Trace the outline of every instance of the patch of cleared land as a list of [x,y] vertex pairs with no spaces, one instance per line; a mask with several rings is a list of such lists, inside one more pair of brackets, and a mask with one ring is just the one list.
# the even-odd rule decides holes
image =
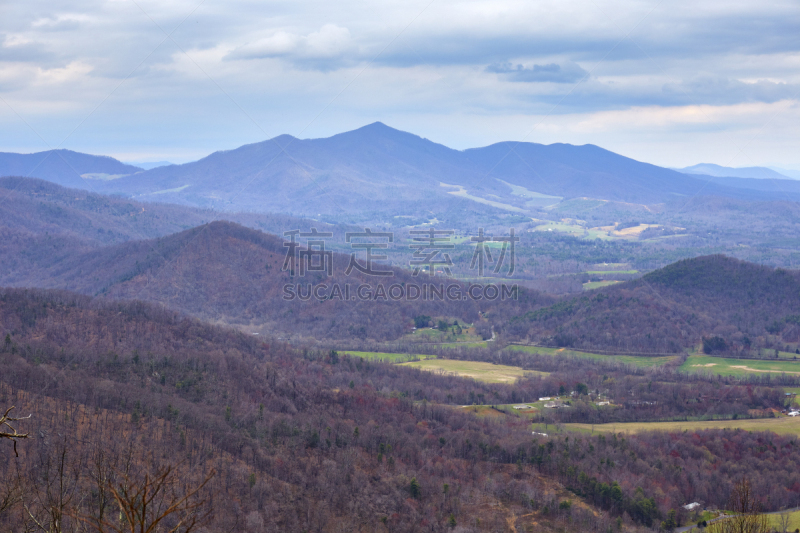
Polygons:
[[[789,531],[795,531],[795,529],[800,528],[800,511],[796,511],[789,514],[789,527],[786,529]],[[770,524],[777,531],[782,531],[780,521],[780,514],[769,514]]]
[[641,367],[651,367],[663,365],[678,356],[657,356],[651,357],[620,355],[608,355],[598,354],[561,348],[553,348],[533,346],[510,345],[506,349],[556,356],[568,356],[598,360],[614,361],[622,363],[635,365]]
[[618,225],[608,226],[604,226],[592,228],[592,230],[605,232],[610,236],[618,238],[625,238],[629,239],[634,238],[638,238],[641,233],[647,229],[662,227],[657,224],[639,224],[639,225],[621,229],[617,229]]
[[780,434],[791,434],[800,435],[800,417],[780,417],[776,418],[696,421],[661,422],[612,423],[608,424],[564,424],[563,428],[583,431],[635,433],[655,430],[673,432],[681,432],[685,430],[694,431],[706,429],[741,429],[749,431],[770,431]]
[[507,204],[475,196],[468,193],[465,188],[459,185],[453,185],[440,182],[440,186],[457,189],[453,191],[446,191],[450,194],[456,196],[501,209],[521,213],[527,212],[521,208]]
[[621,274],[637,274],[639,270],[594,270],[592,271],[586,271],[586,274],[593,275]]
[[557,232],[575,236],[588,237],[586,228],[577,224],[571,224],[567,222],[546,222],[548,223],[541,224],[534,227],[534,231],[547,232]]
[[583,290],[590,290],[604,287],[620,283],[620,281],[616,280],[601,280],[603,281],[589,282],[583,284]]
[[507,416],[506,413],[500,411],[491,406],[485,405],[471,405],[467,406],[463,406],[458,408],[464,411],[469,412],[479,417],[487,417],[496,418],[503,417]]
[[481,342],[461,342],[443,343],[437,346],[447,348],[486,348],[488,345],[486,341]]
[[517,367],[502,365],[497,365],[485,362],[453,360],[449,359],[429,359],[422,361],[402,363],[402,366],[410,366],[419,368],[426,371],[450,373],[463,377],[467,377],[489,383],[511,383],[527,374],[533,374],[546,375],[546,373],[527,370]]
[[497,179],[501,182],[511,188],[513,195],[526,199],[526,207],[547,207],[557,205],[562,199],[563,197],[547,195],[533,191],[531,191],[521,186],[516,185]]
[[447,331],[441,331],[436,328],[429,327],[416,329],[410,333],[403,336],[402,340],[412,342],[437,343],[480,343],[483,339],[475,333],[474,327],[466,324],[461,324],[462,332],[461,334],[454,333],[454,326],[450,326]]
[[[780,521],[780,517],[781,513],[766,513],[769,520],[769,525],[773,528],[773,531],[782,531]],[[796,530],[794,529],[800,528],[800,511],[796,511],[789,514],[790,521],[787,531],[792,532]],[[688,530],[690,532],[702,531],[695,527]]]
[[387,353],[382,352],[345,351],[340,353],[343,355],[346,354],[355,357],[371,360],[384,361],[396,363],[401,362],[406,362],[417,359],[425,359],[436,356],[421,354]]
[[680,370],[688,372],[704,372],[722,375],[742,376],[752,374],[767,373],[800,375],[800,361],[786,360],[759,360],[726,358],[700,355],[692,355],[681,365]]

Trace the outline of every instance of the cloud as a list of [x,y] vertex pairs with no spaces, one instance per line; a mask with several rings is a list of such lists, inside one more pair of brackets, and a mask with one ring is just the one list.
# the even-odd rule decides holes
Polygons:
[[540,82],[563,83],[574,83],[588,77],[588,73],[578,65],[573,63],[567,63],[563,68],[560,64],[553,63],[542,65],[535,64],[531,67],[525,67],[520,64],[514,66],[510,63],[503,63],[501,64],[494,64],[487,67],[486,71],[505,75],[508,80],[515,82]]
[[326,24],[317,31],[304,35],[283,31],[278,31],[269,36],[241,46],[226,55],[224,59],[229,60],[247,60],[271,58],[282,58],[301,66],[322,69],[337,68],[348,53],[354,51],[355,47],[349,29],[332,24]]
[[668,83],[663,86],[662,92],[665,99],[673,105],[680,105],[696,103],[704,103],[718,105],[729,105],[746,102],[756,102],[771,103],[800,96],[800,85],[782,82],[776,82],[768,80],[758,80],[749,82],[717,76],[702,76],[678,83]]
[[533,104],[558,105],[554,113],[567,113],[625,109],[634,107],[657,106],[661,107],[710,105],[715,106],[729,106],[742,103],[771,103],[789,100],[797,100],[800,95],[800,84],[765,80],[744,81],[723,76],[703,75],[680,79],[667,78],[663,76],[628,76],[606,77],[594,76],[577,86],[564,86],[558,90],[547,91],[519,96]]
[[87,23],[93,21],[92,17],[84,14],[79,14],[69,13],[67,14],[60,14],[55,16],[36,19],[31,23],[31,27],[37,30],[48,31],[64,31],[79,30]]
[[0,62],[35,62],[49,65],[57,56],[41,44],[17,38],[14,36],[5,35],[0,37]]
[[795,2],[756,3],[751,0],[707,0],[699,9],[689,0],[660,4],[646,0],[571,0],[458,0],[454,2],[341,0],[333,7],[322,0],[278,1],[229,0],[223,3],[191,1],[28,0],[4,3],[0,20],[0,95],[6,102],[0,109],[5,124],[17,124],[0,130],[0,150],[14,150],[28,134],[11,107],[47,139],[80,139],[85,152],[149,153],[164,146],[181,153],[218,150],[281,134],[324,136],[379,120],[460,148],[522,137],[546,114],[559,122],[559,128],[539,141],[598,142],[627,149],[631,144],[613,144],[623,135],[643,154],[660,153],[662,145],[700,150],[698,131],[749,130],[724,116],[670,138],[676,128],[667,119],[652,120],[653,133],[645,124],[632,133],[624,130],[625,120],[607,120],[608,128],[588,129],[579,140],[570,128],[597,114],[637,111],[622,118],[647,115],[642,109],[657,109],[651,115],[669,117],[669,107],[688,120],[696,110],[753,103],[756,110],[787,101],[793,112],[777,115],[763,134],[774,163],[800,165],[790,142],[797,144],[800,131],[790,124],[774,135],[770,129],[780,121],[797,118],[800,107],[800,11]]

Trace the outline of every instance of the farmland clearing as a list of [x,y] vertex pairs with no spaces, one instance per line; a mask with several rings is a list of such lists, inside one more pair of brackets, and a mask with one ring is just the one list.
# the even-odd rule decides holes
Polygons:
[[563,424],[563,429],[574,430],[585,432],[636,433],[648,431],[661,431],[672,432],[695,431],[710,429],[740,429],[748,431],[769,431],[780,434],[789,434],[800,435],[800,417],[782,417],[768,418],[728,420],[691,421],[657,422],[614,423],[604,424]]
[[474,361],[467,361],[447,359],[425,359],[427,360],[403,363],[399,366],[409,366],[419,368],[426,371],[447,373],[489,383],[512,383],[527,374],[546,375],[546,373],[523,369],[518,367]]

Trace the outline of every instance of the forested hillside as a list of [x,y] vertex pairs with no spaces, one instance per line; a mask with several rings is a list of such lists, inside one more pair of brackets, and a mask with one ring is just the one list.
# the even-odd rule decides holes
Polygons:
[[800,276],[796,272],[756,265],[720,255],[714,255],[680,261],[650,273],[638,279],[588,293],[512,319],[506,331],[513,337],[552,345],[652,353],[675,353],[698,345],[704,338],[719,337],[724,342],[716,344],[712,351],[734,355],[748,355],[760,348],[796,349],[800,337]]
[[[340,357],[334,353],[294,350],[281,343],[256,341],[251,336],[210,326],[143,304],[111,304],[68,293],[4,291],[0,300],[0,320],[5,341],[0,352],[3,403],[33,416],[17,426],[36,437],[19,443],[20,459],[2,462],[3,491],[23,490],[31,517],[18,504],[0,513],[0,523],[17,526],[37,520],[52,525],[52,497],[59,501],[63,530],[74,527],[74,515],[98,517],[106,500],[77,495],[110,487],[97,482],[98,474],[112,476],[111,487],[126,475],[139,479],[167,464],[176,467],[183,487],[197,486],[214,468],[218,473],[201,495],[214,510],[210,518],[212,530],[261,531],[445,531],[458,524],[465,531],[501,531],[510,523],[527,530],[571,519],[571,530],[607,529],[612,517],[594,512],[551,479],[537,474],[532,465],[514,465],[517,447],[531,445],[527,424],[482,420],[444,406],[414,402],[403,390],[423,389],[445,391],[455,385],[474,387],[465,380]],[[559,511],[559,503],[569,497],[576,503]],[[12,453],[10,443],[2,442],[4,453]],[[23,478],[13,484],[17,467]]]
[[[668,373],[649,374],[587,364],[576,374],[567,362],[550,358],[550,375],[530,376],[513,385],[489,384],[289,345],[211,326],[144,303],[112,302],[64,292],[7,290],[0,292],[0,402],[32,417],[14,424],[34,438],[17,442],[20,457],[2,463],[2,494],[11,496],[0,511],[0,524],[50,523],[57,518],[68,531],[76,518],[97,518],[115,508],[106,490],[175,468],[177,494],[189,492],[214,472],[214,476],[192,500],[197,515],[208,515],[210,529],[256,532],[296,530],[399,531],[445,531],[457,526],[462,531],[607,531],[610,526],[630,531],[659,524],[671,510],[700,497],[712,505],[724,505],[729,487],[743,474],[750,476],[771,509],[793,500],[800,486],[797,439],[732,432],[710,432],[677,436],[577,436],[564,439],[531,435],[528,419],[504,416],[480,418],[455,406],[494,398],[499,402],[519,401],[563,387],[576,388],[578,378],[591,386],[620,382],[619,390],[666,395],[653,387],[679,378]],[[729,399],[764,408],[781,399],[780,390],[699,377]],[[759,476],[779,463],[785,471],[781,478]],[[10,442],[0,442],[6,454],[14,454]],[[31,514],[19,504],[20,495]]]
[[[87,248],[166,236],[216,220],[230,220],[249,227],[275,233],[309,225],[307,220],[278,214],[224,213],[170,204],[143,202],[112,196],[102,195],[75,188],[67,188],[39,179],[16,177],[2,177],[0,182],[0,227],[10,235],[19,235],[16,249],[6,246],[5,253],[37,258],[37,253],[47,255],[40,239],[70,239],[83,248]],[[330,225],[319,222],[320,231]]]
[[[409,271],[393,268],[394,276],[374,278],[355,270],[345,276],[350,256],[333,253],[331,276],[319,271],[301,273],[290,268],[283,269],[287,251],[282,239],[227,222],[215,222],[160,239],[131,242],[76,254],[66,251],[56,264],[35,270],[19,271],[15,277],[5,276],[8,285],[58,288],[119,299],[137,299],[161,303],[173,309],[214,321],[254,326],[259,329],[324,338],[362,338],[385,339],[396,338],[414,328],[414,316],[448,316],[470,323],[479,320],[477,303],[470,299],[425,298],[393,300],[377,292],[378,283],[386,290],[392,285],[421,284],[432,283],[465,286],[452,280],[440,281],[424,275],[415,279]],[[366,298],[359,298],[357,291],[362,284],[373,287]],[[320,285],[327,287],[321,297],[311,296],[310,291]],[[342,289],[339,297],[326,298],[336,284]],[[284,285],[293,285],[294,297],[284,291]],[[534,292],[527,300],[534,305],[537,297]],[[552,298],[539,296],[543,303],[551,302]]]

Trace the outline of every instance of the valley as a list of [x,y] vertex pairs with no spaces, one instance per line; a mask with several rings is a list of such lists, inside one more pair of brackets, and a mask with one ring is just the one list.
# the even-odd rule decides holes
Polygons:
[[[795,501],[797,468],[766,476],[776,464],[800,464],[799,417],[788,415],[800,390],[800,288],[793,237],[799,223],[794,202],[719,183],[679,206],[664,191],[698,186],[694,176],[667,185],[676,173],[623,158],[592,146],[534,145],[519,147],[546,176],[561,176],[557,189],[510,161],[482,180],[489,160],[503,145],[457,152],[377,123],[361,130],[311,142],[288,139],[284,153],[269,145],[250,145],[190,164],[132,170],[104,160],[91,162],[80,179],[92,181],[92,193],[41,158],[14,159],[39,165],[44,178],[0,177],[0,334],[0,402],[32,417],[12,422],[35,438],[16,442],[19,459],[2,465],[1,501],[15,502],[0,510],[0,524],[47,521],[53,503],[34,497],[25,515],[16,494],[46,494],[47,470],[60,456],[74,474],[68,490],[97,493],[131,480],[153,479],[172,467],[185,484],[227,496],[205,519],[211,532],[233,524],[245,531],[411,531],[424,522],[433,530],[516,531],[653,531],[690,500],[722,508],[739,475],[746,475],[775,511]],[[244,184],[266,158],[276,158],[279,196],[248,195],[239,203],[213,185],[221,169]],[[291,208],[308,189],[307,179],[331,186],[328,210],[312,194],[302,211]],[[63,505],[74,515],[99,517],[98,500],[80,499]],[[603,193],[585,159],[616,174]],[[360,152],[328,173],[335,150],[353,144]],[[645,172],[656,185],[648,192],[631,189],[630,172]],[[78,155],[50,154],[78,167]],[[98,467],[112,473],[105,483],[93,473]],[[198,508],[211,509],[211,499],[197,498]]]
[[324,2],[32,1],[0,3],[0,533],[800,533],[800,127],[800,2],[520,1]]

